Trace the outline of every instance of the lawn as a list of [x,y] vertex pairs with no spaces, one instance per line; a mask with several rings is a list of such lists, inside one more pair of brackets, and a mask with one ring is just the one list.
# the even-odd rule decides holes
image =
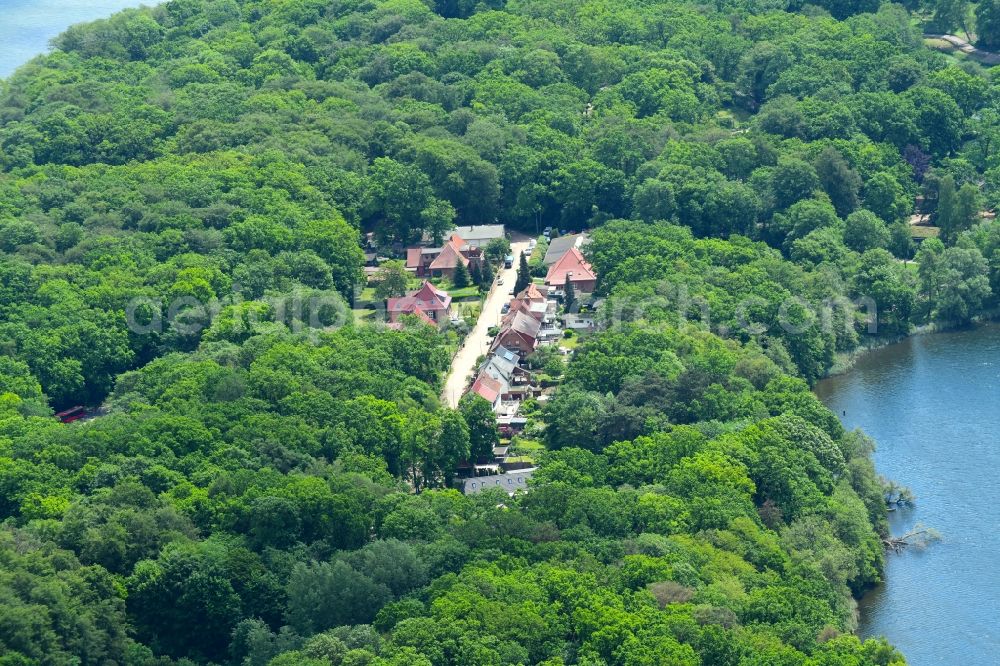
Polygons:
[[938,227],[917,225],[911,225],[911,232],[913,239],[920,239],[935,238],[940,235],[940,228]]
[[474,285],[458,289],[455,288],[447,289],[453,300],[461,300],[473,298],[479,298],[480,294],[477,286]]
[[354,317],[355,323],[360,324],[373,322],[376,312],[376,310],[368,308],[356,308],[352,310]]
[[540,441],[516,436],[511,443],[511,453],[515,455],[508,459],[512,462],[536,462],[540,456],[546,449],[545,445]]

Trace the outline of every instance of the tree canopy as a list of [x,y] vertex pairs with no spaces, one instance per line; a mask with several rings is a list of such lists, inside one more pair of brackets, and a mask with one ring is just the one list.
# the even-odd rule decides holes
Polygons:
[[[997,305],[1000,288],[1000,225],[981,212],[1000,203],[1000,113],[995,76],[924,47],[909,11],[924,3],[941,29],[964,29],[975,15],[983,45],[994,44],[997,3],[828,1],[382,0],[331,3],[325,0],[173,0],[72,28],[0,86],[0,622],[3,664],[514,666],[687,664],[895,666],[905,661],[887,642],[854,637],[854,597],[882,578],[885,502],[866,436],[847,432],[809,390],[842,353],[930,322],[966,323]],[[458,337],[406,317],[394,328],[358,321],[351,309],[365,291],[363,239],[388,258],[372,279],[376,299],[398,296],[409,284],[401,248],[421,240],[439,244],[454,226],[498,223],[528,234],[590,231],[584,253],[598,276],[598,328],[571,356],[543,351],[530,365],[560,384],[532,417],[542,451],[528,493],[463,495],[452,487],[459,463],[490,457],[500,437],[488,402],[469,397],[450,410],[438,398]],[[510,244],[502,240],[484,248],[488,262],[455,282],[489,285]],[[546,272],[542,241],[518,263],[518,289]],[[942,230],[915,250],[908,222],[917,211]],[[63,425],[52,414],[75,405],[102,406],[99,418]]]

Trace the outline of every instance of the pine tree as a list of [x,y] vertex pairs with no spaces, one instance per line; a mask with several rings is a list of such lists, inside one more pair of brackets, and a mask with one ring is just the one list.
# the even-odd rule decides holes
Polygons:
[[517,272],[517,278],[514,289],[515,293],[519,293],[530,285],[532,280],[526,256],[522,251],[520,256],[520,260]]
[[476,262],[471,265],[470,275],[471,283],[478,286],[482,284],[482,274],[480,266],[480,262]]
[[489,261],[483,263],[479,284],[482,291],[488,291],[492,285],[495,276],[493,268]]
[[452,284],[455,289],[461,289],[469,286],[470,281],[470,277],[468,269],[463,262],[457,262],[452,279]]
[[570,275],[567,274],[564,289],[564,306],[567,311],[571,308],[574,303],[576,298],[575,293],[575,288],[570,278]]

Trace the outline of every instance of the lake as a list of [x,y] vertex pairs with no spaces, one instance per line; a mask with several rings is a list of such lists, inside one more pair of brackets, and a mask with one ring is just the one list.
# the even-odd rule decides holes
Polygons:
[[18,66],[49,49],[49,41],[74,24],[106,17],[123,8],[158,4],[152,0],[148,0],[144,3],[138,0],[2,0],[0,8],[0,57],[0,78],[8,77]]
[[919,522],[938,531],[942,539],[926,548],[887,556],[886,582],[861,600],[861,635],[885,635],[916,666],[967,664],[1000,664],[1000,422],[1000,325],[986,325],[970,331],[918,336],[867,356],[849,373],[820,382],[816,393],[851,428],[861,428],[878,440],[875,463],[879,473],[909,487],[917,496],[916,507],[890,514],[893,534],[902,534]]

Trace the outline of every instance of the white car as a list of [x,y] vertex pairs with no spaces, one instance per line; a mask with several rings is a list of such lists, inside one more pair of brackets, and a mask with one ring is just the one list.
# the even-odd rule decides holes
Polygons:
[[498,279],[498,285],[502,285],[501,286],[504,284],[504,280],[502,277]]

